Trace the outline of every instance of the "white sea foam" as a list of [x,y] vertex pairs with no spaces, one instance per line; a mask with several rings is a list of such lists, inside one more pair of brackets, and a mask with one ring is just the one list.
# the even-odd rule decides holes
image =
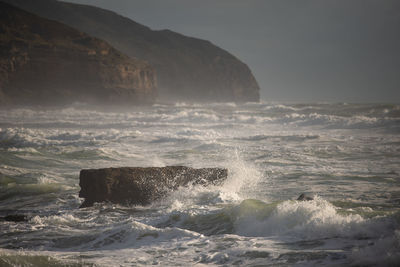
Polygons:
[[271,213],[264,214],[265,218],[260,218],[256,209],[254,214],[248,214],[243,218],[240,217],[236,223],[236,230],[239,234],[247,236],[273,236],[280,235],[293,237],[311,239],[326,237],[362,235],[365,230],[364,219],[359,215],[340,215],[332,204],[321,198],[317,197],[312,201],[285,201],[277,206]]

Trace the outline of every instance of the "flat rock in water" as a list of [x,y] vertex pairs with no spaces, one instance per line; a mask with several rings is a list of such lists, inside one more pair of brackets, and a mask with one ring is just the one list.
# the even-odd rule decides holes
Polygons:
[[80,183],[81,190],[78,197],[86,198],[80,208],[92,206],[95,202],[104,202],[106,201],[118,204],[145,205],[163,196],[169,191],[174,190],[181,186],[186,186],[190,184],[199,184],[204,186],[211,185],[220,185],[227,177],[228,172],[227,169],[217,168],[204,168],[198,169],[182,166],[169,166],[165,167],[123,167],[119,168],[87,169],[81,170],[80,175]]

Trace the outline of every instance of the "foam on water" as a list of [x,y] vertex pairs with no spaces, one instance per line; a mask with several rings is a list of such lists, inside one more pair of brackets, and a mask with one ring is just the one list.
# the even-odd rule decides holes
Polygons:
[[[337,213],[336,208],[326,200],[317,197],[312,201],[285,201],[277,205],[275,209],[271,210],[270,213],[260,214],[256,211],[254,215],[247,211],[245,218],[240,218],[236,223],[237,232],[241,235],[250,236],[274,236],[278,235],[301,239],[315,239],[319,238],[355,235],[362,235],[364,220],[360,215],[348,215],[344,216]],[[266,212],[262,208],[260,212]]]

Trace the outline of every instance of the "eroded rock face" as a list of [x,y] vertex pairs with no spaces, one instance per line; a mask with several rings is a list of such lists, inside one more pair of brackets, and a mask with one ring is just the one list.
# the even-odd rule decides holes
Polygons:
[[115,49],[105,42],[57,22],[42,18],[7,4],[0,2],[0,103],[14,105],[53,105],[68,104],[79,101],[94,104],[124,104],[128,105],[152,103],[155,99],[156,93],[156,83],[155,74],[151,66],[143,61],[129,58]]
[[118,204],[145,205],[163,196],[168,192],[176,189],[181,186],[186,186],[190,184],[211,185],[220,185],[227,177],[227,169],[215,168],[204,168],[198,169],[182,166],[169,166],[165,167],[132,167],[93,169],[80,170],[80,183],[81,190],[78,197],[86,198],[80,208],[88,207],[97,202],[104,202],[106,201]]
[[159,100],[173,102],[181,101],[198,102],[206,101],[219,102],[238,102],[259,101],[259,86],[250,69],[247,65],[231,54],[208,41],[190,37],[168,30],[154,30],[110,11],[95,7],[51,0],[5,0],[12,4],[44,17],[58,21],[106,41],[122,52],[129,56],[144,60],[153,66],[157,73]]

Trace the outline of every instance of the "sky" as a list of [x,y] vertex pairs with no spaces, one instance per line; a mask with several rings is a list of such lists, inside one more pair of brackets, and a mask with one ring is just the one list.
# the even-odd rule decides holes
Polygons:
[[155,30],[168,29],[190,36],[208,40],[231,53],[249,66],[260,86],[262,99],[266,101],[311,102],[377,102],[400,103],[400,0],[394,0],[112,0],[68,0],[68,2],[87,4],[109,9]]

